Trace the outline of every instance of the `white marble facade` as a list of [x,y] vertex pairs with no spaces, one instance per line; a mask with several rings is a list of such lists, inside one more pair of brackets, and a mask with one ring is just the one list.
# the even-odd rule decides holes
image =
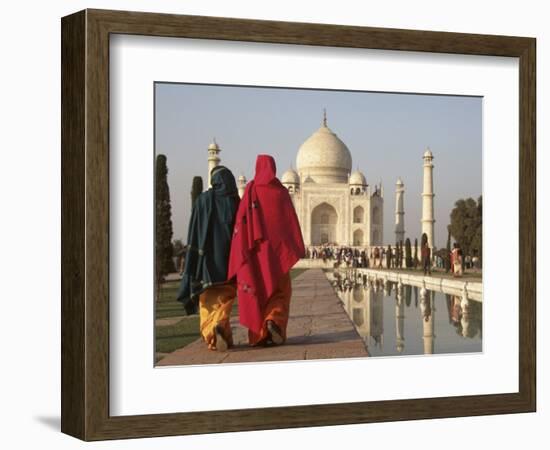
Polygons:
[[[384,192],[381,182],[373,186],[369,185],[364,174],[358,170],[352,171],[352,157],[347,145],[327,126],[326,113],[320,127],[298,149],[295,169],[291,167],[280,176],[281,182],[289,191],[300,222],[304,240],[307,246],[327,244],[361,247],[384,246],[383,224]],[[434,232],[433,193],[433,155],[428,148],[423,157],[424,164],[422,202],[422,231],[427,234],[430,246],[433,247]],[[395,241],[403,240],[405,236],[404,184],[399,177],[396,184],[395,212],[396,216]],[[215,140],[208,148],[208,171],[220,163],[219,154],[221,150]],[[237,180],[239,194],[242,198],[247,181],[242,173]],[[393,235],[388,241],[394,242]]]
[[372,188],[367,183],[365,176],[358,170],[352,172],[352,158],[349,149],[327,125],[326,115],[321,127],[310,136],[299,148],[296,161],[296,169],[291,168],[282,175],[281,182],[289,191],[299,219],[305,244],[310,245],[332,244],[363,247],[383,244],[383,190],[380,184]]

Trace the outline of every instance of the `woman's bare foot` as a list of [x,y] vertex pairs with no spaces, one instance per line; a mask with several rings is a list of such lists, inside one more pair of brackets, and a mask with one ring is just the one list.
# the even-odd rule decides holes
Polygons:
[[270,335],[270,339],[273,343],[274,344],[279,345],[283,344],[284,340],[283,336],[280,329],[279,328],[273,321],[269,320],[266,325],[268,331]]
[[223,352],[227,351],[229,345],[224,335],[224,328],[219,324],[217,325],[216,325],[214,329],[215,337],[215,346],[216,350]]

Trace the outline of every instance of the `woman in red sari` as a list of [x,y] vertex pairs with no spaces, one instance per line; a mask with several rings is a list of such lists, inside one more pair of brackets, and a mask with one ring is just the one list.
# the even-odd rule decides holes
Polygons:
[[286,329],[288,321],[291,292],[291,284],[289,272],[296,262],[306,254],[297,216],[288,191],[276,177],[276,167],[274,159],[268,155],[258,155],[256,163],[256,175],[247,185],[236,216],[229,261],[228,280],[236,276],[240,323],[249,329],[249,341],[250,345],[269,344],[282,344],[286,339]]

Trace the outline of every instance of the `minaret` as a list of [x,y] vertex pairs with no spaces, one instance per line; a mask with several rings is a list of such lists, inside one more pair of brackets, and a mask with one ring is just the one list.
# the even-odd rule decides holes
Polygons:
[[434,318],[435,310],[433,293],[423,288],[421,290],[421,306],[423,329],[423,338],[424,354],[434,354],[434,342],[435,338],[434,327],[435,323]]
[[211,187],[211,172],[214,167],[218,166],[221,160],[219,156],[221,149],[214,138],[213,142],[208,146],[208,188]]
[[404,185],[401,179],[399,177],[396,183],[396,191],[395,222],[395,228],[396,242],[405,241],[404,215],[404,191],[405,193]]
[[421,221],[422,227],[422,233],[426,233],[428,240],[428,244],[430,248],[434,247],[434,198],[435,194],[433,192],[433,155],[429,148],[427,148],[423,156],[424,163],[422,202],[422,217]]
[[420,290],[420,309],[422,320],[422,339],[424,342],[424,355],[432,355],[434,351],[434,341],[435,337],[434,328],[435,323],[434,319],[435,309],[433,292],[427,290],[425,283]]
[[239,197],[242,198],[244,194],[245,189],[247,182],[247,181],[244,175],[241,174],[238,178],[238,180],[237,184]]

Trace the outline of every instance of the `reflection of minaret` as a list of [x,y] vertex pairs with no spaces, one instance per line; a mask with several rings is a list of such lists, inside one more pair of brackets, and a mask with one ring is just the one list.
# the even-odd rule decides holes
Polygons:
[[217,143],[215,138],[212,143],[208,147],[208,187],[211,187],[211,172],[213,168],[219,165],[221,158],[220,160],[219,154],[221,150]]
[[434,203],[433,182],[433,154],[428,147],[423,156],[424,164],[423,182],[422,203],[422,217],[421,221],[422,227],[422,233],[426,233],[428,240],[428,244],[430,248],[434,248]]
[[434,316],[435,311],[434,304],[434,296],[432,291],[428,291],[423,287],[420,293],[421,297],[421,308],[422,314],[423,332],[424,354],[434,354],[434,341],[435,337],[434,332],[434,323],[435,325]]
[[396,349],[399,353],[403,352],[405,339],[404,336],[404,324],[405,320],[403,294],[403,286],[401,282],[399,282],[397,290],[396,305],[395,309],[396,331]]
[[383,313],[384,297],[383,292],[379,291],[376,294],[373,289],[369,289],[369,293],[368,297],[369,303],[369,319],[370,335],[374,341],[375,346],[383,349],[383,335],[384,331],[383,326]]
[[395,228],[396,242],[405,241],[404,215],[404,185],[401,179],[399,178],[396,183],[396,191],[395,222]]
[[243,197],[247,181],[244,175],[241,174],[238,178],[238,183],[237,181],[238,189],[238,193],[240,198],[242,198]]

